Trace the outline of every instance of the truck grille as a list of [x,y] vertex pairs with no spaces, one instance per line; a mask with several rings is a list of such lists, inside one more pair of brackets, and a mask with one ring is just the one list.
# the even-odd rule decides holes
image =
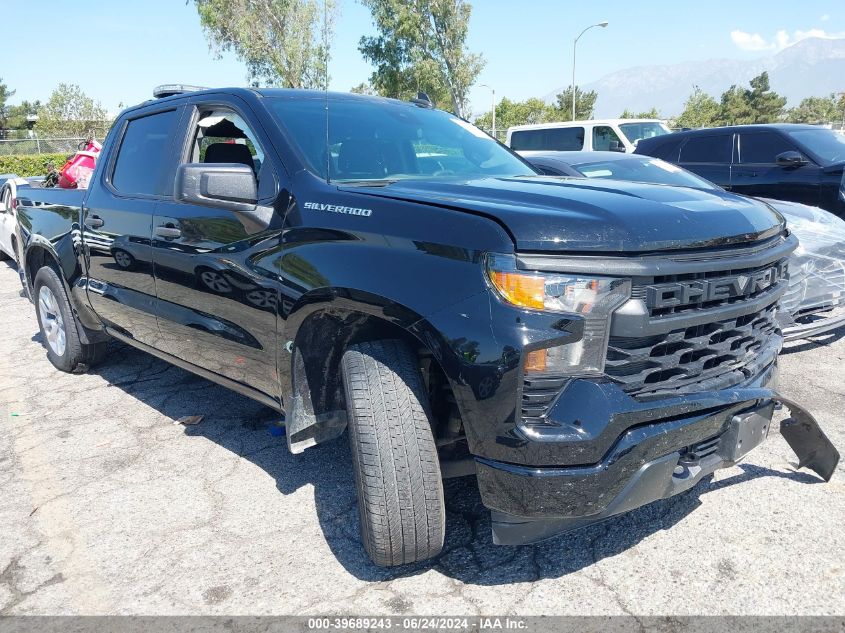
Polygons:
[[643,397],[725,388],[736,385],[757,374],[773,361],[779,350],[781,339],[775,317],[775,306],[771,305],[757,312],[737,317],[673,330],[665,334],[642,337],[610,337],[605,373],[631,395]]
[[784,259],[761,267],[691,273],[679,275],[660,275],[648,280],[644,283],[635,283],[632,292],[632,298],[642,300],[648,308],[650,317],[658,317],[711,309],[752,300],[777,293],[779,284],[787,277],[788,260]]
[[[519,256],[519,265],[526,270],[542,270],[565,273],[588,273],[601,268],[603,274],[631,280],[631,298],[612,314],[602,382],[612,382],[631,397],[643,401],[692,393],[727,389],[750,383],[768,384],[775,371],[775,362],[784,340],[777,321],[778,303],[789,285],[790,257],[799,241],[787,232],[776,238],[742,246],[682,253],[646,255],[636,258],[610,257],[562,257],[539,255]],[[548,425],[547,416],[569,379],[548,376],[541,379],[524,377],[520,403],[523,422],[530,425]]]

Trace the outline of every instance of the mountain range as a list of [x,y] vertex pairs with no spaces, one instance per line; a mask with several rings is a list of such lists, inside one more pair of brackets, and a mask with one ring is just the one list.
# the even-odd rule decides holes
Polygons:
[[[655,106],[663,117],[671,117],[681,113],[685,101],[696,85],[717,99],[733,84],[747,86],[750,79],[768,70],[771,88],[788,99],[788,106],[797,105],[803,97],[824,96],[845,91],[845,39],[807,38],[770,56],[753,60],[715,59],[666,65],[638,66],[614,72],[581,87],[585,90],[595,90],[598,94],[594,115],[598,118],[618,117],[626,108],[635,112],[648,110]],[[544,100],[551,103],[565,86],[545,96]]]

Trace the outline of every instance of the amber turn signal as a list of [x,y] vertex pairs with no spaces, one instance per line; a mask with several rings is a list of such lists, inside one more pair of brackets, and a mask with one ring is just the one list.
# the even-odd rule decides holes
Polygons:
[[507,271],[490,270],[490,279],[500,294],[509,302],[518,306],[536,309],[544,310],[545,286],[545,281],[543,277]]
[[524,366],[524,372],[545,372],[547,367],[547,349],[540,349],[538,350],[530,351],[525,355]]

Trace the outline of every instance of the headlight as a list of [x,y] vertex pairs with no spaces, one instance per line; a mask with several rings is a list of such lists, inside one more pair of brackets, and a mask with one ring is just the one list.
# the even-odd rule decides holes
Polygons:
[[498,295],[506,302],[522,308],[568,314],[582,318],[584,322],[584,333],[580,340],[572,343],[531,351],[525,355],[524,368],[527,373],[557,375],[597,375],[603,372],[610,326],[610,315],[630,297],[630,282],[625,279],[606,277],[590,277],[517,270],[514,255],[488,254],[486,261],[487,276]]

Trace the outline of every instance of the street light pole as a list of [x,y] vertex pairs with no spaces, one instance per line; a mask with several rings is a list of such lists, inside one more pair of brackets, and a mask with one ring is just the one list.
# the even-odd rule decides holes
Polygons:
[[496,110],[495,89],[487,84],[481,84],[478,86],[487,88],[491,90],[492,96],[492,135],[495,140],[496,137]]
[[604,28],[608,26],[608,21],[604,21],[587,27],[575,38],[573,45],[572,79],[572,121],[576,120],[576,87],[575,80],[576,58],[576,51],[578,40],[589,30],[595,27],[600,27]]

